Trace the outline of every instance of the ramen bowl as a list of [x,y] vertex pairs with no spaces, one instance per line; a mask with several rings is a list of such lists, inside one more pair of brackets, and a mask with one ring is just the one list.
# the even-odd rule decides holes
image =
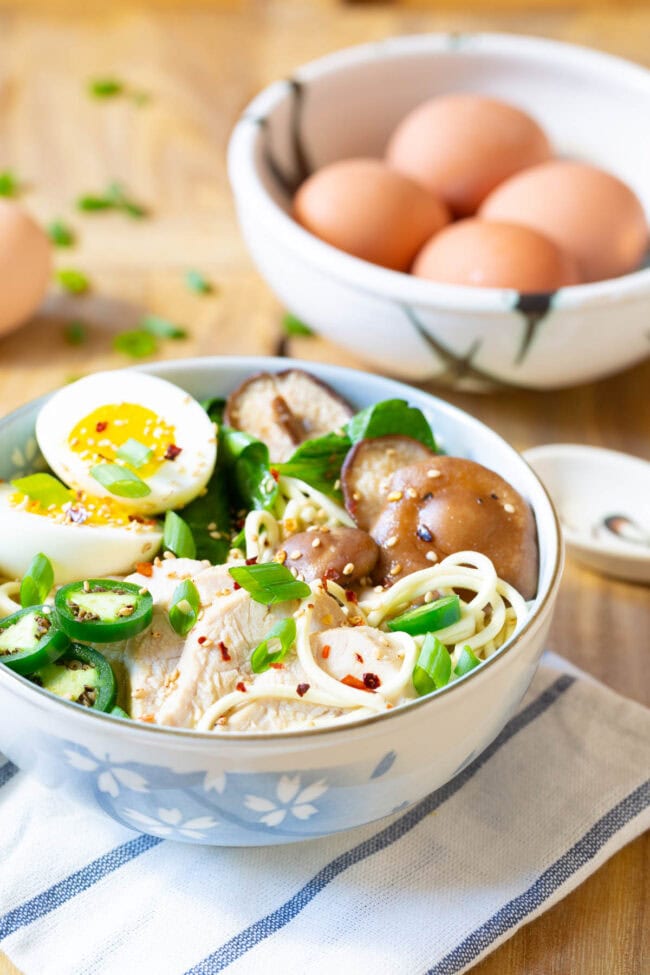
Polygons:
[[[331,366],[309,364],[310,371],[360,408],[387,398],[405,398],[424,412],[444,449],[497,469],[530,502],[537,522],[540,550],[539,586],[528,620],[512,639],[474,671],[432,695],[358,722],[291,733],[234,733],[226,735],[143,724],[97,713],[54,696],[0,665],[0,752],[44,783],[99,808],[122,825],[144,833],[187,842],[228,846],[253,846],[289,843],[349,829],[404,809],[451,780],[489,745],[517,708],[535,672],[551,620],[561,574],[562,548],[555,511],[540,481],[516,451],[479,421],[434,397],[391,380]],[[145,370],[174,382],[199,399],[227,394],[254,371],[287,368],[287,360],[240,357],[159,363]],[[8,479],[43,466],[33,434],[40,400],[0,420],[0,478]]]
[[607,169],[630,184],[650,214],[650,127],[639,126],[639,119],[650,117],[650,70],[605,54],[554,41],[511,35],[473,34],[437,34],[394,38],[341,51],[299,68],[290,79],[271,84],[248,106],[234,130],[229,147],[229,174],[243,236],[258,270],[289,310],[323,335],[390,374],[413,380],[429,379],[469,389],[502,385],[549,389],[587,382],[625,368],[649,354],[647,322],[650,311],[650,267],[616,278],[540,294],[521,294],[514,290],[443,285],[389,270],[353,257],[316,238],[291,218],[291,200],[301,181],[318,168],[341,158],[382,155],[391,131],[414,106],[440,93],[466,91],[480,93],[515,103],[536,118],[548,134],[558,153]]

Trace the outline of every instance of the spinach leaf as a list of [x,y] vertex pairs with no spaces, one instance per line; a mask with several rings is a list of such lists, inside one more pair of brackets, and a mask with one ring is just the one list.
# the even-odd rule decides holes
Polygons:
[[292,476],[304,481],[320,491],[338,500],[342,498],[340,490],[333,488],[340,475],[342,464],[351,446],[349,435],[332,432],[316,439],[309,440],[298,446],[291,458],[286,462],[275,465],[279,472],[285,475]]
[[217,464],[204,494],[188,504],[182,511],[182,516],[191,529],[196,546],[196,559],[209,559],[212,564],[220,564],[226,561],[231,545],[232,526],[231,519],[231,510],[226,473],[223,467]]
[[248,511],[252,509],[265,510],[272,508],[278,498],[279,488],[270,470],[270,461],[268,448],[264,443],[243,432],[226,427],[220,429],[219,448],[221,460],[230,477],[235,507]]
[[370,406],[356,414],[348,423],[346,429],[353,445],[363,439],[395,434],[408,436],[435,450],[436,446],[433,434],[429,425],[420,409],[410,406],[405,400],[391,399]]
[[225,398],[212,398],[201,401],[201,405],[212,421],[216,423],[220,426],[222,425],[226,402]]

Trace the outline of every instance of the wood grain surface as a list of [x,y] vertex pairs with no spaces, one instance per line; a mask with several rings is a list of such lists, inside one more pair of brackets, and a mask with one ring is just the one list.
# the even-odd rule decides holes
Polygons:
[[[76,249],[57,252],[57,265],[82,268],[93,280],[90,295],[75,299],[52,290],[41,314],[21,330],[0,340],[0,415],[76,375],[128,363],[112,349],[112,338],[149,310],[188,326],[187,341],[165,343],[159,357],[171,358],[220,353],[272,353],[281,341],[281,308],[254,271],[238,233],[226,177],[224,152],[228,134],[240,110],[260,87],[304,61],[343,46],[404,31],[491,29],[545,35],[596,46],[649,64],[650,6],[577,3],[496,6],[477,1],[472,8],[438,10],[416,0],[403,4],[337,3],[333,0],[188,3],[160,0],[153,7],[60,0],[0,0],[0,169],[13,168],[26,184],[23,202],[42,222],[65,217],[80,235]],[[628,846],[563,902],[525,928],[474,970],[477,975],[642,975],[648,971],[649,842],[643,838]],[[650,362],[591,386],[554,392],[512,392],[475,395],[436,391],[445,398],[479,416],[519,448],[559,441],[604,445],[650,458],[650,367]],[[650,622],[649,589],[604,579],[569,562],[549,643],[556,650],[623,694],[650,704],[647,657]],[[117,178],[152,210],[149,219],[137,221],[113,214],[81,216],[72,203],[83,192],[100,190]],[[104,74],[117,75],[152,96],[144,107],[125,97],[101,103],[87,97],[87,79]],[[290,340],[289,351],[300,357],[360,366],[341,350],[317,338]],[[193,295],[183,283],[187,268],[199,268],[216,283],[213,296]],[[73,318],[88,323],[88,342],[73,347],[64,340],[64,326]],[[0,973],[16,972],[0,953]]]

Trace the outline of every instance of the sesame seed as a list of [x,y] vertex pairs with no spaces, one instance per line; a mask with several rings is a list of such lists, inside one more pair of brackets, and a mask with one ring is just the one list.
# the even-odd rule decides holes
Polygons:
[[390,492],[387,496],[387,500],[390,502],[394,502],[398,501],[402,499],[403,495],[402,491],[398,490]]
[[427,476],[431,478],[436,478],[441,476],[441,471],[440,471],[436,469],[429,469],[427,472]]
[[341,487],[341,481],[338,477],[334,483],[334,490],[338,491]]
[[354,565],[352,562],[348,562],[344,567],[342,571],[344,575],[348,576],[352,574],[354,571]]
[[290,567],[290,571],[293,576],[297,579],[298,577],[298,572],[296,568],[294,567]]
[[376,593],[382,593],[385,591],[385,587],[381,585],[376,585],[378,586],[375,586],[373,591]]
[[391,548],[396,545],[398,541],[398,536],[394,535],[388,538],[384,544],[386,548]]
[[286,551],[281,549],[276,553],[274,557],[274,561],[278,562],[280,564],[284,564],[285,560],[286,562],[287,555]]
[[352,496],[353,500],[357,501],[361,499],[361,496],[359,492],[355,491],[352,494]]
[[315,537],[312,542],[312,546],[313,548],[317,548],[321,546],[321,540],[319,537]]
[[408,487],[406,492],[408,497],[412,499],[416,498],[417,496],[417,492],[412,487]]
[[438,561],[438,556],[436,552],[431,550],[426,553],[425,558],[429,561],[434,563]]
[[429,603],[433,600],[434,596],[434,594],[432,591],[428,591],[424,596],[424,601],[425,603]]
[[86,579],[83,583],[83,588],[85,592],[90,592],[90,585],[88,581]]
[[399,575],[402,571],[402,565],[399,563],[397,563],[392,566],[390,570],[390,574],[391,576],[395,576]]
[[515,512],[515,507],[511,504],[506,502],[503,506],[505,512],[511,514]]
[[291,552],[289,557],[293,560],[296,560],[301,558],[303,553],[299,550],[295,550]]
[[148,590],[144,587],[139,589],[139,594],[143,596],[148,594]]
[[176,557],[174,553],[168,550],[166,550],[163,554],[163,558],[167,560],[175,559]]
[[214,522],[210,522],[207,526],[208,531],[213,531],[217,529],[217,524]]

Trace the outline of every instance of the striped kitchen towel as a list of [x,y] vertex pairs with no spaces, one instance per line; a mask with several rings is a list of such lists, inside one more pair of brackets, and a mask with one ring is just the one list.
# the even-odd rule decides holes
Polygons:
[[520,711],[487,750],[451,782],[410,809],[378,824],[293,847],[226,849],[184,845],[134,833],[45,789],[0,757],[0,963],[27,975],[206,975],[224,971],[236,975],[400,975],[461,973],[467,970],[527,922],[559,900],[650,824],[650,783],[647,779],[650,712],[572,670],[565,660],[547,655]]

